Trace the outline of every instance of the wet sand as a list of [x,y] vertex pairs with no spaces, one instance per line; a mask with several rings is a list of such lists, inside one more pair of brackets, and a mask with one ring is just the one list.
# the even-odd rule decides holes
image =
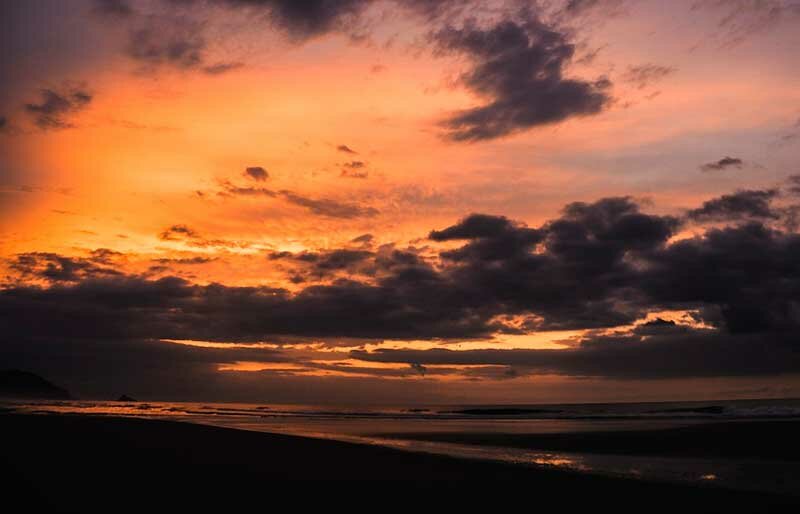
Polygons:
[[28,512],[74,512],[131,510],[161,512],[169,506],[184,512],[190,509],[224,508],[226,512],[284,510],[323,505],[328,510],[375,510],[440,506],[492,506],[492,510],[525,508],[534,510],[556,504],[562,512],[585,508],[612,508],[612,512],[628,511],[667,512],[764,512],[798,506],[800,498],[725,490],[712,487],[659,484],[431,455],[404,452],[387,448],[166,421],[125,418],[64,415],[32,415],[0,414],[3,438],[0,454],[5,502],[22,499]]
[[537,450],[625,455],[646,455],[653,456],[727,458],[788,461],[800,461],[800,446],[797,442],[797,435],[800,431],[800,421],[796,420],[760,421],[739,421],[717,422],[668,429],[540,434],[496,433],[470,433],[458,432],[372,434],[378,437],[489,446],[496,446]]

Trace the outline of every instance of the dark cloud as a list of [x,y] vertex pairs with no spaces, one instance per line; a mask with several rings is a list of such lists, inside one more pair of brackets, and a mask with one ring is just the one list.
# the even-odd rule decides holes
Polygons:
[[[0,362],[35,371],[64,386],[76,397],[84,399],[115,399],[121,391],[143,400],[223,401],[262,402],[267,398],[272,402],[322,404],[333,396],[365,399],[364,391],[369,391],[384,401],[390,398],[398,404],[407,404],[429,396],[429,382],[421,380],[407,381],[401,385],[396,381],[380,380],[382,376],[412,376],[414,371],[409,369],[394,370],[372,367],[363,370],[374,377],[342,376],[335,378],[310,376],[291,366],[298,358],[285,350],[265,348],[210,348],[168,343],[156,340],[120,339],[112,340],[76,340],[61,336],[43,340],[7,339],[0,335]],[[285,371],[272,369],[259,372],[219,371],[220,364],[241,361],[272,363],[273,368],[285,364]],[[316,368],[325,368],[347,373],[347,366],[316,364]],[[303,368],[310,370],[316,363],[301,362]],[[355,375],[359,370],[349,369]]]
[[199,238],[200,236],[196,231],[185,225],[180,224],[171,226],[164,230],[159,236],[160,239],[165,240],[179,240],[188,238],[193,239]]
[[639,89],[643,89],[661,80],[677,71],[676,68],[664,66],[649,63],[643,65],[629,66],[627,70],[622,76],[622,80],[626,82],[631,83]]
[[288,190],[276,190],[260,187],[239,187],[225,180],[222,184],[222,190],[217,194],[223,196],[262,196],[272,198],[281,198],[291,204],[303,207],[313,214],[331,218],[349,219],[375,216],[379,214],[378,210],[372,207],[348,202],[341,202],[337,200],[326,198],[313,198]]
[[188,226],[183,224],[177,224],[169,227],[160,233],[159,238],[165,241],[180,241],[189,246],[200,248],[208,248],[212,247],[227,248],[247,248],[251,246],[250,241],[241,241],[222,239],[213,239],[207,238]]
[[[563,70],[572,58],[574,47],[561,32],[540,22],[534,13],[540,11],[540,7],[528,6],[519,22],[508,21],[484,30],[469,23],[460,29],[450,27],[434,31],[432,37],[437,52],[465,55],[473,61],[474,68],[461,76],[462,84],[477,95],[489,99],[486,105],[454,114],[443,124],[452,140],[478,140],[498,137],[539,125],[556,122],[575,116],[594,114],[601,111],[611,100],[605,91],[610,84],[605,78],[593,82],[562,78]],[[147,16],[135,13],[126,2],[109,0],[97,4],[98,13],[112,14],[128,25],[129,37],[126,53],[150,72],[166,65],[183,70],[195,70],[211,75],[224,73],[243,66],[239,61],[208,63],[209,43],[215,41],[208,29],[213,11],[204,12],[203,8],[225,8],[248,11],[254,24],[267,20],[297,44],[330,33],[345,34],[357,39],[369,38],[369,24],[362,14],[370,7],[380,2],[373,0],[163,0],[168,9]],[[390,4],[426,26],[437,27],[445,20],[461,19],[466,10],[477,6],[473,0],[392,0]],[[501,12],[521,12],[514,6],[502,5]],[[339,145],[339,151],[351,150],[345,145]]]
[[599,13],[606,16],[610,16],[615,15],[621,12],[621,8],[626,0],[568,0],[562,9],[561,14],[570,17],[584,16],[588,14]]
[[788,187],[788,191],[793,194],[800,194],[800,174],[798,175],[792,175],[787,178]]
[[352,243],[357,243],[363,245],[369,245],[373,242],[374,238],[375,237],[371,234],[364,234],[362,235],[357,237],[351,240]]
[[350,178],[368,178],[368,171],[364,168],[366,168],[366,163],[362,161],[349,161],[351,162],[344,163],[341,171],[340,176]]
[[203,72],[209,75],[219,75],[244,67],[244,63],[240,62],[223,62],[205,66],[202,69]]
[[133,15],[135,11],[126,0],[94,0],[94,5],[91,12],[101,16],[107,16],[125,18]]
[[336,271],[346,271],[355,272],[354,268],[375,255],[371,252],[360,250],[339,249],[325,252],[304,252],[300,253],[282,252],[274,252],[269,255],[269,260],[290,260],[313,268],[315,274],[319,276],[325,276]]
[[[142,64],[141,71],[153,72],[164,66],[176,68],[186,71],[195,70],[210,75],[220,75],[245,66],[241,61],[224,61],[208,64],[208,22],[201,16],[197,15],[203,2],[188,0],[163,0],[162,9],[146,14],[139,13],[124,0],[95,0],[94,14],[103,17],[104,21],[115,20],[128,31],[128,40],[124,51],[128,57]],[[181,10],[186,7],[192,7],[192,10]]]
[[339,175],[344,178],[367,179],[369,175],[368,171],[355,171],[351,169],[343,169]]
[[[355,337],[431,338],[483,337],[498,330],[512,329],[495,318],[502,315],[535,315],[535,328],[580,328],[610,326],[631,322],[646,306],[626,304],[626,290],[634,287],[636,267],[630,262],[633,255],[657,250],[676,227],[673,218],[644,215],[632,201],[622,198],[569,206],[562,217],[536,230],[501,219],[473,215],[458,225],[433,233],[435,239],[467,238],[463,247],[441,252],[441,268],[412,252],[383,247],[380,251],[346,250],[276,256],[306,266],[307,273],[327,276],[335,272],[357,268],[367,278],[359,282],[345,277],[326,285],[309,286],[294,294],[268,288],[236,288],[219,285],[199,287],[174,278],[171,282],[152,282],[137,277],[78,284],[73,290],[61,289],[59,295],[81,295],[99,288],[115,298],[140,298],[146,305],[179,302],[165,309],[162,317],[151,311],[147,317],[164,322],[150,325],[139,318],[130,322],[142,337],[170,337],[221,340],[255,337],[260,341],[269,334],[283,334]],[[182,224],[166,229],[161,237],[197,244],[206,243],[196,231]],[[131,311],[108,313],[108,320],[146,312],[133,305]],[[51,291],[20,290],[16,294],[48,297]],[[47,302],[39,299],[32,303],[43,307]],[[156,335],[165,329],[170,335]],[[193,333],[177,335],[185,329]]]
[[636,258],[663,246],[679,224],[675,217],[644,215],[630,198],[607,198],[594,203],[574,203],[567,206],[562,216],[536,229],[514,224],[505,218],[482,215],[468,217],[457,225],[430,234],[433,240],[469,239],[468,243],[456,249],[443,251],[441,257],[452,264],[445,270],[454,282],[471,290],[462,293],[492,304],[503,305],[507,314],[534,314],[538,319],[531,325],[541,329],[565,329],[610,326],[628,323],[642,314],[643,306],[631,300],[635,297]]
[[47,252],[35,252],[18,254],[8,261],[8,265],[10,269],[16,272],[24,279],[34,278],[52,282],[76,282],[94,277],[122,276],[122,273],[112,267],[113,263],[107,250],[101,249],[93,251],[91,258],[69,257]]
[[259,181],[265,181],[269,176],[268,172],[264,168],[259,166],[253,167],[247,167],[244,172],[246,176],[254,180]]
[[[627,196],[568,204],[559,217],[534,228],[497,216],[474,214],[451,226],[431,232],[431,240],[448,244],[436,255],[386,245],[382,247],[271,254],[270,258],[300,275],[300,281],[321,280],[292,292],[282,288],[195,284],[176,277],[151,278],[122,274],[112,265],[125,257],[102,249],[81,260],[50,254],[25,256],[12,266],[23,278],[32,277],[37,281],[18,280],[0,290],[0,332],[7,338],[45,341],[60,338],[75,340],[187,339],[226,342],[257,342],[280,338],[346,339],[353,347],[372,339],[418,340],[437,339],[456,341],[505,333],[522,334],[555,329],[616,329],[590,332],[568,350],[382,351],[353,353],[355,358],[424,366],[455,365],[506,366],[485,373],[499,379],[533,372],[628,378],[773,374],[797,369],[796,333],[800,326],[800,235],[754,222],[711,229],[698,236],[669,242],[681,225],[675,217],[646,214]],[[673,309],[688,311],[703,329],[659,318],[628,328],[649,313]],[[165,236],[199,244],[206,242],[193,230],[181,224],[166,229]]]
[[[266,15],[273,25],[296,41],[301,42],[330,33],[356,34],[361,35],[364,30],[362,16],[365,10],[379,2],[374,0],[208,0],[208,3],[238,9],[248,9],[257,15]],[[409,14],[415,16],[425,22],[432,22],[456,16],[470,6],[474,4],[474,0],[391,0],[391,4]],[[176,0],[180,3],[201,3],[194,0]]]
[[72,128],[74,126],[69,120],[70,116],[86,108],[92,100],[93,96],[82,87],[76,86],[67,86],[60,90],[44,89],[40,91],[41,99],[39,103],[25,103],[25,109],[33,118],[36,125],[43,130]]
[[205,64],[207,45],[202,24],[183,17],[158,17],[150,16],[130,30],[128,45],[126,51],[129,57],[140,62],[148,68],[153,69],[166,65],[186,70],[202,68]]
[[208,29],[214,13],[213,8],[222,7],[232,9],[251,11],[249,18],[253,24],[269,22],[296,42],[302,42],[330,32],[348,33],[356,30],[362,12],[374,0],[162,0],[160,8],[146,15],[137,12],[125,0],[96,0],[93,12],[106,18],[115,18],[128,26],[129,38],[126,52],[129,57],[143,64],[146,71],[154,71],[163,66],[169,66],[186,71],[195,70],[210,75],[222,74],[244,66],[240,61],[208,63],[209,41],[213,41]]
[[564,7],[564,10],[571,13],[580,13],[593,8],[597,7],[597,5],[601,3],[601,0],[568,0]]
[[376,285],[345,281],[323,286],[309,286],[293,296],[285,290],[265,287],[233,287],[216,284],[200,286],[175,277],[152,280],[129,276],[105,279],[90,279],[70,285],[55,285],[46,289],[28,286],[0,290],[0,327],[6,337],[24,336],[30,338],[64,337],[94,339],[113,338],[159,338],[216,341],[260,341],[279,335],[314,337],[411,338],[459,337],[482,333],[481,320],[458,314],[460,308],[446,305],[447,298],[424,298],[434,290],[441,297],[444,289],[433,273],[398,273]]
[[488,100],[484,105],[456,113],[443,123],[449,138],[456,141],[476,141],[496,138],[541,125],[562,121],[571,117],[597,114],[611,101],[606,91],[610,83],[605,78],[594,82],[564,78],[564,69],[574,55],[575,47],[564,34],[534,18],[519,22],[507,20],[485,30],[470,22],[460,28],[448,27],[434,32],[431,37],[438,53],[464,55],[472,61],[472,68],[460,75],[460,82],[473,93]]
[[204,264],[215,261],[216,259],[211,257],[195,256],[196,257],[174,258],[162,258],[152,259],[152,261],[164,265],[170,265],[174,264],[181,265],[193,265]]
[[461,240],[468,239],[487,238],[496,236],[497,233],[514,231],[517,227],[505,217],[479,214],[473,214],[454,225],[443,230],[430,232],[429,238],[435,241]]
[[90,252],[90,260],[97,263],[108,265],[112,265],[121,260],[124,260],[126,257],[124,253],[104,248],[98,248]]
[[359,153],[357,152],[346,145],[341,144],[343,145],[338,145],[337,148],[338,151],[350,154],[355,154]]
[[726,156],[718,161],[704,164],[700,167],[701,171],[719,171],[731,168],[741,169],[745,163],[740,159]]
[[306,40],[329,32],[336,31],[346,32],[357,20],[363,9],[374,1],[370,0],[306,0],[302,1],[292,0],[213,0],[219,4],[237,8],[264,9],[269,15],[272,22],[291,37],[298,40]]
[[759,218],[764,219],[778,219],[781,215],[771,207],[771,201],[778,196],[779,192],[776,188],[769,190],[742,190],[704,202],[702,207],[688,211],[688,218],[701,222],[714,221],[724,221]]
[[337,249],[332,251],[295,253],[287,252],[273,252],[267,256],[271,261],[289,261],[296,265],[292,276],[300,276],[304,282],[310,280],[319,280],[333,277],[342,272],[346,272],[348,276],[359,274],[373,274],[375,253],[363,250]]
[[395,0],[396,4],[403,8],[427,21],[438,21],[456,18],[475,5],[473,0]]
[[[262,187],[255,187],[249,186],[245,187],[237,186],[227,180],[221,183],[222,189],[218,194],[224,196],[264,196],[273,198],[279,196],[279,193],[270,189]],[[246,170],[244,174],[249,175]]]
[[370,352],[358,350],[351,351],[350,357],[366,361],[428,366],[453,365],[488,365],[507,366],[519,373],[530,374],[553,374],[574,376],[631,379],[645,379],[732,376],[753,376],[795,373],[800,365],[800,355],[795,342],[785,336],[774,339],[761,336],[745,335],[733,336],[691,330],[678,335],[654,335],[646,338],[633,334],[611,337],[589,338],[576,348],[559,350],[454,350],[440,349],[424,350],[380,349]]
[[796,300],[800,285],[800,235],[767,228],[757,221],[743,225],[709,230],[704,236],[678,241],[648,256],[646,271],[640,274],[637,286],[653,301],[666,306],[687,305],[705,308],[701,317],[710,324],[719,326],[732,333],[790,331],[800,323],[800,313]]
[[323,198],[314,199],[289,191],[281,191],[280,194],[285,200],[291,203],[308,209],[311,213],[325,217],[347,219],[369,217],[373,217],[379,214],[378,210],[372,207],[360,205],[355,203],[340,202],[335,200]]
[[363,245],[356,249],[347,248],[313,252],[308,251],[299,253],[285,252],[274,252],[268,255],[268,259],[290,265],[288,274],[295,282],[326,281],[341,279],[354,280],[358,279],[373,285],[378,284],[385,279],[391,279],[399,270],[409,274],[418,273],[426,274],[432,270],[429,263],[412,248],[403,250],[395,248],[394,245],[383,245],[373,251],[369,249],[369,245]]
[[704,9],[713,12],[719,12],[719,21],[715,26],[716,32],[714,36],[722,47],[732,47],[742,43],[754,35],[775,29],[782,23],[800,21],[800,5],[792,1],[782,0],[696,0],[692,6],[692,10]]
[[596,60],[599,55],[608,45],[604,45],[593,49],[586,50],[584,54],[579,57],[575,62],[579,64],[588,65],[592,64]]
[[412,370],[417,373],[424,376],[427,372],[427,368],[424,366],[418,363],[410,363],[409,365]]

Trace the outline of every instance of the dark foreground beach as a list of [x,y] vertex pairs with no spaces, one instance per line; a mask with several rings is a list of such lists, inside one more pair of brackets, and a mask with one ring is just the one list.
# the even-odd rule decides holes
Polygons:
[[177,422],[107,417],[7,414],[0,416],[3,435],[1,461],[6,502],[22,501],[28,512],[148,510],[160,513],[169,505],[179,505],[182,512],[192,508],[222,506],[232,512],[245,505],[259,511],[294,509],[327,502],[327,509],[368,510],[420,508],[434,502],[453,508],[462,505],[538,509],[554,505],[566,512],[584,508],[647,512],[768,512],[797,506],[800,500],[795,497],[725,490],[712,487],[660,484],[485,462],[464,460],[332,441],[244,431]]

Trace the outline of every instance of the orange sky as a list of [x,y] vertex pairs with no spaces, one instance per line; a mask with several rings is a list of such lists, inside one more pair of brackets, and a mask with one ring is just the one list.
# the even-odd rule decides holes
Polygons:
[[[449,227],[472,212],[503,215],[534,228],[556,217],[569,202],[629,195],[649,214],[680,216],[708,199],[740,189],[779,188],[797,169],[800,152],[800,70],[796,65],[800,16],[787,8],[778,19],[765,18],[755,2],[742,2],[735,15],[713,2],[610,1],[572,14],[560,2],[536,11],[545,24],[563,33],[576,52],[564,65],[563,76],[579,81],[610,80],[608,102],[600,112],[522,127],[513,133],[475,142],[448,141],[441,124],[455,112],[486,104],[486,97],[462,82],[475,64],[469,54],[437,50],[430,36],[442,27],[486,26],[523,15],[505,2],[478,2],[479,8],[444,19],[423,16],[391,1],[370,3],[352,24],[300,35],[270,12],[244,11],[219,0],[170,7],[160,0],[130,2],[130,13],[103,11],[106,2],[74,1],[66,12],[57,2],[44,0],[6,8],[17,27],[2,37],[13,51],[2,65],[5,96],[0,104],[0,271],[5,289],[33,284],[47,288],[60,285],[14,266],[20,253],[49,252],[72,258],[89,258],[97,248],[113,250],[107,264],[122,273],[151,280],[178,275],[193,284],[278,287],[298,292],[309,284],[290,281],[294,264],[268,258],[276,252],[318,252],[343,248],[375,251],[388,244],[436,259],[438,252],[462,243],[427,241],[428,232]],[[379,381],[433,383],[425,399],[513,401],[643,399],[670,397],[780,395],[800,393],[798,377],[701,377],[631,381],[546,374],[513,376],[475,379],[463,366],[430,366],[421,374],[405,363],[369,363],[350,358],[350,349],[404,348],[503,349],[567,348],[594,331],[588,327],[430,341],[373,337],[347,341],[303,340],[304,347],[263,339],[297,357],[292,363],[234,359],[214,363],[215,373],[278,371],[296,376],[365,377]],[[202,62],[186,65],[169,57],[143,58],[131,50],[133,33],[153,25],[165,38],[197,40]],[[92,96],[87,105],[54,112],[61,127],[41,127],[30,105],[43,102],[42,89],[65,95],[80,90]],[[695,329],[702,324],[689,315],[697,306],[654,310],[637,324],[661,317]],[[727,156],[741,159],[742,165],[723,173],[702,172],[699,167]],[[244,174],[247,167],[262,167],[269,176],[261,182]],[[203,71],[218,62],[235,64],[220,74]],[[174,226],[187,227],[193,235],[163,236]],[[706,227],[686,226],[681,236],[701,235]],[[395,377],[371,373],[375,367],[398,371]],[[374,237],[367,244],[352,240],[367,233]],[[649,67],[652,73],[637,76],[634,70]],[[374,276],[349,276],[370,283]],[[46,36],[29,28],[46,26]]]

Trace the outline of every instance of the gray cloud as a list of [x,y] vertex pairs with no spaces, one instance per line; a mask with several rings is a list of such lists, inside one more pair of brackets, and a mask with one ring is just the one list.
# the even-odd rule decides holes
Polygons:
[[308,209],[311,213],[325,217],[347,219],[369,217],[373,217],[379,214],[379,211],[373,207],[360,205],[355,203],[341,202],[335,200],[323,198],[311,198],[289,191],[281,191],[280,194],[285,200],[291,203]]
[[244,67],[244,63],[240,62],[222,62],[211,65],[203,66],[202,71],[209,75],[219,75]]
[[185,225],[180,224],[178,225],[174,225],[169,227],[160,234],[159,238],[163,240],[177,240],[187,238],[199,238],[200,236],[196,231]]
[[563,78],[564,69],[573,57],[575,49],[564,34],[532,17],[521,22],[507,20],[485,30],[469,22],[460,28],[448,27],[434,32],[431,36],[438,53],[464,55],[472,61],[472,68],[462,74],[459,80],[466,88],[487,101],[484,105],[458,112],[443,122],[447,137],[455,141],[475,141],[493,139],[537,126],[562,121],[571,117],[598,114],[608,105],[610,98],[606,92],[611,83],[605,78],[593,82]]
[[714,162],[704,164],[700,167],[701,171],[720,171],[732,168],[741,169],[745,163],[739,158],[735,158],[727,156]]
[[[254,342],[278,339],[303,342],[309,338],[345,340],[354,347],[373,339],[458,341],[507,333],[523,334],[544,330],[617,328],[613,336],[591,331],[575,348],[561,352],[543,350],[424,352],[406,350],[352,353],[355,358],[425,366],[462,365],[508,366],[517,374],[542,373],[630,378],[775,374],[798,368],[795,333],[800,327],[800,234],[768,227],[758,221],[710,229],[701,235],[669,242],[681,226],[677,218],[644,213],[629,197],[619,197],[567,204],[560,216],[534,228],[497,216],[476,214],[429,234],[433,244],[447,244],[433,257],[385,245],[375,249],[332,249],[327,251],[271,254],[273,260],[296,268],[306,279],[323,280],[292,291],[268,286],[199,285],[170,275],[156,280],[122,272],[116,264],[125,257],[102,249],[81,260],[54,254],[20,256],[14,266],[21,279],[0,289],[0,335],[10,341],[188,339],[225,342]],[[659,319],[631,330],[619,331],[649,313],[670,309],[688,310],[709,328],[701,330]],[[167,239],[178,238],[190,244],[211,244],[191,228],[179,224],[164,230]],[[28,283],[30,276],[48,284]],[[496,369],[492,375],[509,377]]]
[[341,177],[352,178],[368,178],[368,171],[364,168],[366,168],[366,163],[362,161],[358,161],[354,160],[343,164],[343,166],[340,175]]
[[129,57],[142,63],[151,68],[167,65],[182,69],[191,69],[202,68],[205,64],[207,44],[204,34],[202,24],[184,17],[175,17],[163,18],[150,16],[130,30],[128,45],[126,51]]
[[789,185],[788,190],[790,192],[793,194],[800,194],[800,174],[794,175],[788,177],[787,181]]
[[359,153],[357,152],[351,148],[346,145],[342,144],[343,145],[338,145],[337,148],[338,151],[350,154],[355,154]]
[[66,86],[60,90],[48,89],[41,89],[40,94],[40,103],[25,103],[25,109],[33,118],[35,124],[42,130],[53,130],[70,128],[74,126],[69,119],[72,115],[86,108],[92,100],[92,96],[85,88],[78,86]]
[[18,254],[8,261],[9,268],[19,273],[22,278],[35,278],[55,282],[78,282],[89,278],[121,276],[122,273],[113,268],[113,261],[112,257],[115,252],[109,254],[110,250],[100,249],[94,252],[90,258],[68,257],[48,252],[34,252]]
[[696,0],[692,6],[692,10],[702,10],[719,13],[719,21],[714,28],[718,31],[713,35],[722,47],[732,47],[742,43],[757,34],[773,30],[782,23],[800,20],[800,6],[792,0]]
[[642,65],[630,66],[622,76],[623,81],[634,84],[639,89],[643,89],[651,85],[676,72],[677,68],[664,66],[649,63]]
[[[549,123],[555,123],[573,117],[597,114],[609,104],[611,99],[607,92],[610,82],[604,78],[593,81],[564,78],[564,71],[574,55],[574,46],[563,32],[540,21],[535,13],[540,11],[540,7],[530,6],[523,11],[515,10],[518,21],[507,20],[485,29],[469,22],[458,28],[450,26],[432,30],[431,38],[437,54],[453,54],[468,57],[472,68],[461,75],[460,83],[485,101],[484,105],[452,114],[442,124],[449,139],[456,141],[474,141],[492,139]],[[164,66],[213,74],[225,73],[242,65],[237,61],[208,64],[208,39],[202,16],[188,16],[200,12],[202,7],[223,7],[251,12],[254,23],[267,19],[297,44],[331,32],[364,36],[363,13],[368,7],[378,3],[373,0],[317,0],[306,2],[283,0],[174,0],[164,3],[171,8],[158,15],[125,17],[132,20],[127,54],[151,70]],[[468,7],[481,8],[480,4],[469,0],[449,0],[438,2],[426,0],[393,0],[392,6],[432,27],[441,26],[443,21],[462,18]],[[341,176],[366,179],[368,173],[346,170]],[[591,6],[571,4],[567,11],[584,12]],[[119,10],[128,4],[112,2],[105,6],[105,10]],[[500,10],[509,14],[517,6],[505,5]],[[351,150],[345,145],[339,145],[339,151]]]
[[170,265],[174,264],[181,265],[193,265],[204,264],[215,261],[217,258],[198,256],[193,257],[177,258],[162,258],[152,259],[152,261],[163,265]]
[[705,202],[701,207],[688,211],[688,217],[696,221],[723,221],[747,219],[778,219],[781,215],[769,204],[780,193],[775,189],[769,190],[743,190],[730,194],[724,195]]
[[214,0],[215,3],[235,8],[256,9],[262,9],[268,13],[273,24],[293,38],[299,40],[306,40],[333,31],[339,31],[346,32],[356,23],[363,9],[374,1],[370,0],[313,0],[299,2],[295,0]]
[[259,166],[253,167],[247,167],[245,170],[245,175],[250,178],[257,181],[265,181],[269,176],[268,172],[264,168]]
[[177,224],[169,227],[159,234],[160,239],[166,241],[181,241],[189,246],[200,248],[216,247],[225,248],[246,248],[252,245],[247,241],[238,241],[222,239],[211,239],[203,236],[195,230],[183,224]]
[[126,0],[94,0],[94,5],[91,11],[96,15],[113,17],[126,18],[133,15],[135,11]]
[[743,335],[731,336],[686,329],[683,333],[651,336],[646,339],[635,334],[589,338],[576,348],[559,350],[451,350],[443,349],[421,350],[404,350],[380,349],[370,352],[355,350],[350,352],[350,357],[370,362],[401,363],[426,366],[457,365],[492,365],[512,367],[515,371],[527,374],[553,374],[574,376],[631,379],[655,379],[696,377],[773,375],[796,372],[800,363],[800,356],[794,343],[787,337],[770,340],[763,336]]
[[222,183],[222,190],[217,195],[232,197],[237,196],[259,196],[271,198],[280,198],[291,204],[306,208],[310,213],[324,217],[346,219],[378,216],[379,211],[372,207],[349,202],[343,202],[328,198],[313,198],[288,190],[274,190],[262,187],[241,187],[226,181]]

